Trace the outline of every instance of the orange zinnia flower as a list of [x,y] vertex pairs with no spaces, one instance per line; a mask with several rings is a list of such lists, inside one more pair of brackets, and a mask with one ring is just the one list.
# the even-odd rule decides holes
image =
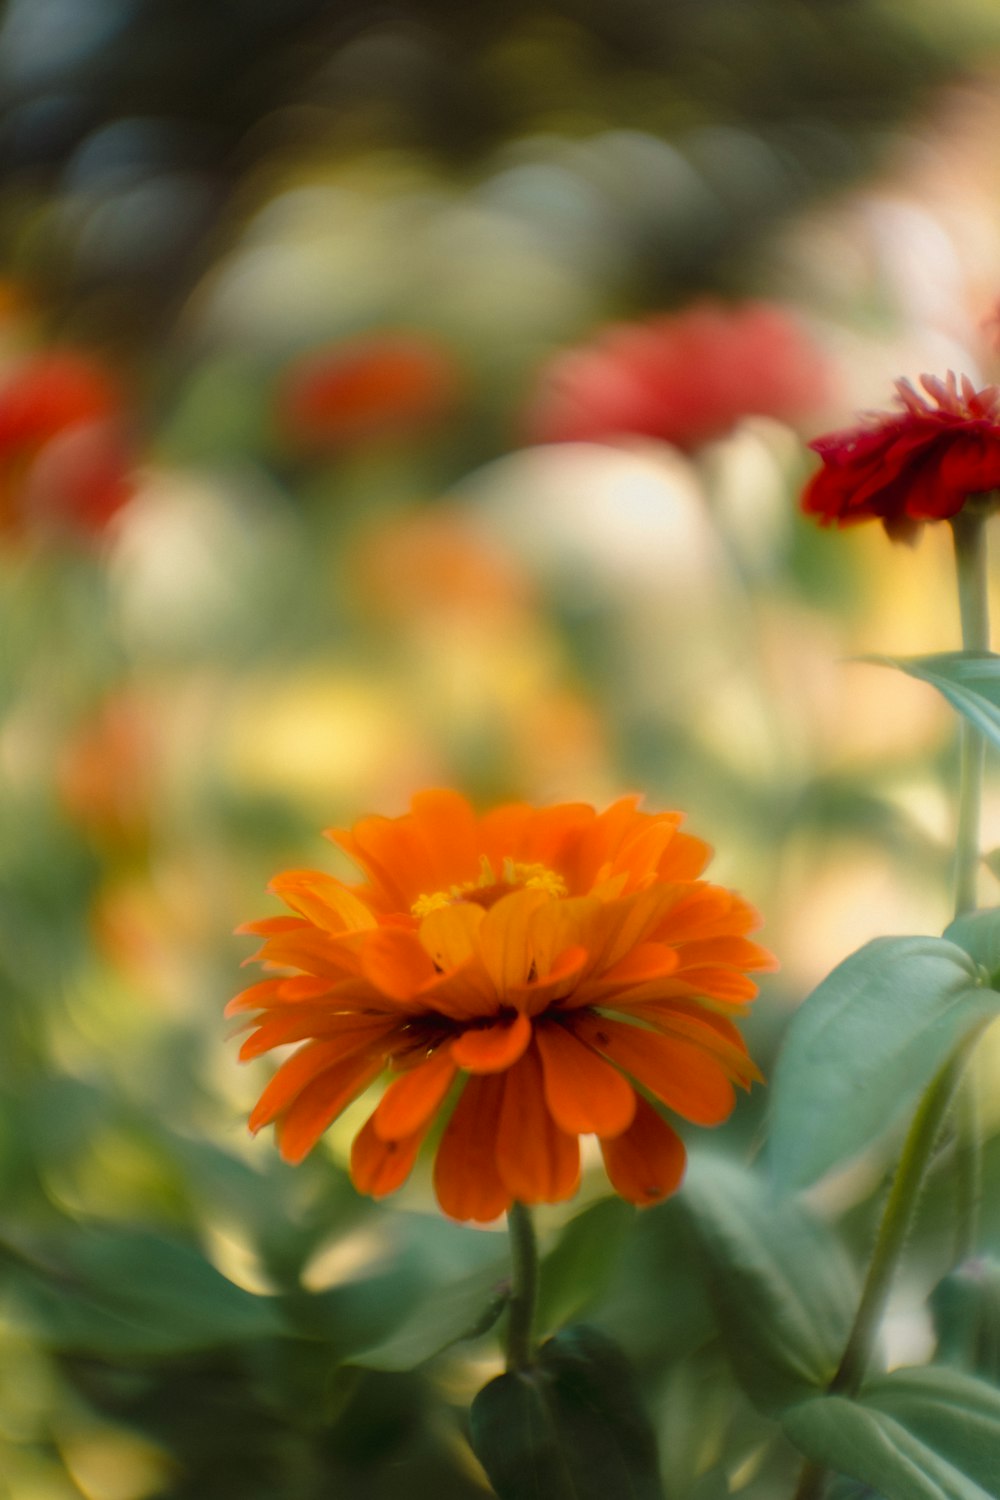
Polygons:
[[458,1093],[437,1150],[434,1179],[440,1207],[454,1219],[490,1221],[515,1202],[561,1202],[578,1187],[580,1134],[596,1134],[614,1189],[637,1205],[659,1201],[678,1187],[685,1162],[684,1146],[651,1099],[696,1124],[716,1125],[731,1113],[735,1083],[747,1088],[759,1075],[732,1020],[757,992],[747,971],[773,967],[772,955],[746,937],[759,920],[741,897],[697,878],[709,855],[705,844],[679,831],[679,814],[644,814],[627,798],[599,814],[586,805],[504,806],[478,818],[460,794],[432,790],[414,797],[410,813],[397,819],[371,818],[330,835],[359,863],[368,880],[353,887],[315,871],[286,871],[271,884],[295,914],[249,924],[264,940],[258,959],[292,973],[265,978],[231,1000],[226,1013],[258,1012],[243,1059],[293,1041],[306,1043],[280,1066],[251,1114],[251,1130],[274,1121],[284,1158],[298,1162],[345,1107],[388,1069],[392,1080],[354,1142],[350,1170],[358,1190],[379,1197],[402,1185],[440,1109]]

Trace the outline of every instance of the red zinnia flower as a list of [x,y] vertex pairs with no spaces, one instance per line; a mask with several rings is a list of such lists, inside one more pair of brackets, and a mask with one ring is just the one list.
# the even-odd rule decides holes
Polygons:
[[824,394],[825,378],[819,354],[797,323],[780,308],[753,302],[733,309],[705,302],[677,314],[658,317],[639,324],[612,325],[592,344],[556,355],[544,370],[527,421],[530,438],[537,442],[598,441],[628,434],[658,438],[689,452],[728,433],[741,418],[754,415],[794,421],[813,411]]
[[282,1155],[297,1162],[349,1103],[389,1069],[391,1083],[354,1142],[350,1171],[357,1189],[379,1197],[400,1187],[445,1100],[458,1095],[436,1152],[435,1187],[442,1209],[456,1219],[492,1220],[516,1201],[551,1202],[571,1197],[579,1181],[579,1134],[596,1134],[615,1190],[638,1205],[659,1201],[680,1185],[685,1148],[653,1101],[698,1124],[717,1125],[733,1109],[734,1089],[760,1077],[732,1020],[757,992],[746,971],[773,967],[772,956],[745,936],[759,921],[739,896],[697,878],[709,854],[703,843],[678,831],[679,814],[642,814],[628,798],[599,814],[586,805],[506,806],[478,818],[458,793],[433,790],[414,797],[410,813],[397,819],[370,818],[332,836],[360,864],[368,879],[353,888],[314,870],[286,872],[271,884],[296,914],[249,924],[265,941],[258,958],[287,972],[260,981],[231,1001],[227,1013],[259,1012],[240,1056],[252,1057],[289,1042],[306,1042],[278,1068],[250,1117],[252,1130],[275,1121]]
[[826,524],[848,525],[868,519],[880,519],[892,539],[912,540],[924,521],[954,517],[971,497],[1000,488],[1000,387],[990,385],[977,392],[966,376],[960,383],[951,371],[945,381],[925,374],[919,380],[928,396],[923,397],[905,379],[896,383],[902,411],[870,414],[859,426],[819,438],[808,445],[822,458],[823,467],[812,477],[802,497],[802,509]]

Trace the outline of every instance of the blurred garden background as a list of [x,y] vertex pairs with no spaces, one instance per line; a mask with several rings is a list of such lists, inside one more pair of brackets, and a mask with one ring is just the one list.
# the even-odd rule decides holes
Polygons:
[[[954,723],[927,686],[854,659],[958,647],[948,535],[894,547],[877,527],[825,532],[796,514],[812,436],[889,402],[894,379],[954,369],[982,384],[1000,378],[1000,13],[991,0],[479,0],[7,0],[0,15],[0,1489],[3,1500],[472,1500],[491,1491],[466,1441],[466,1404],[500,1362],[492,1334],[411,1366],[472,1326],[507,1264],[505,1236],[444,1221],[423,1171],[382,1205],[357,1197],[344,1167],[360,1104],[294,1169],[245,1120],[274,1063],[239,1065],[221,1013],[251,946],[232,929],[277,907],[265,886],[285,866],[349,870],[321,830],[404,810],[414,789],[456,785],[478,802],[643,799],[650,810],[675,809],[717,850],[709,875],[758,905],[782,972],[767,976],[747,1036],[767,1076],[794,1006],[853,947],[883,932],[939,932],[948,920]],[[667,1500],[790,1496],[797,1455],[741,1394],[721,1353],[678,1199],[642,1214],[611,1197],[598,1169],[573,1204],[542,1212],[543,1322],[583,1315],[619,1340],[639,1370],[658,1430]],[[923,1299],[947,1266],[948,1172],[932,1177],[890,1320],[890,1359],[921,1361],[935,1346]],[[863,1255],[892,1141],[812,1193],[814,1207]],[[699,1149],[751,1161],[766,1132],[767,1089],[759,1087]],[[1000,1254],[1000,1094],[986,1089],[984,1241]],[[1000,798],[988,786],[985,847],[1000,846]],[[978,1065],[995,1080],[1000,1051],[987,1040]]]

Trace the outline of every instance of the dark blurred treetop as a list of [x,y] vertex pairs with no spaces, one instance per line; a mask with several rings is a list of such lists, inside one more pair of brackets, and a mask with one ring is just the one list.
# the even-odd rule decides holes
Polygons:
[[638,128],[662,136],[713,123],[789,125],[799,130],[803,196],[864,166],[865,142],[901,116],[963,59],[960,35],[946,58],[919,28],[873,0],[476,0],[155,0],[8,0],[0,24],[0,228],[7,267],[32,282],[57,313],[70,302],[97,333],[104,323],[141,334],[159,321],[214,252],[212,232],[234,184],[270,155],[307,150],[342,155],[385,144],[406,145],[452,166],[466,166],[506,139],[540,131],[579,136],[610,127]]

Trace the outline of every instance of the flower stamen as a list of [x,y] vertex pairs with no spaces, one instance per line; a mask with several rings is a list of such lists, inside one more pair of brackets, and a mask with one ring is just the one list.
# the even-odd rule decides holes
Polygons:
[[483,854],[480,861],[480,870],[476,879],[463,882],[433,893],[420,895],[411,907],[411,914],[420,920],[431,912],[462,901],[471,901],[487,909],[503,896],[520,889],[539,890],[556,897],[562,897],[568,894],[566,883],[559,874],[540,863],[518,861],[505,856],[498,877],[489,858]]

